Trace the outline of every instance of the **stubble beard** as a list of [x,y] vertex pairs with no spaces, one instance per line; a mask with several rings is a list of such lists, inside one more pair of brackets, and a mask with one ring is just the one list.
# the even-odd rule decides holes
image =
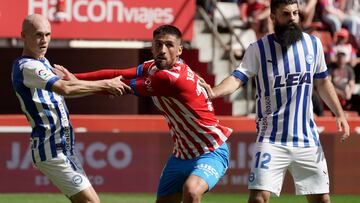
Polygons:
[[168,69],[168,65],[166,61],[162,60],[155,60],[155,64],[158,69],[165,70],[163,69]]

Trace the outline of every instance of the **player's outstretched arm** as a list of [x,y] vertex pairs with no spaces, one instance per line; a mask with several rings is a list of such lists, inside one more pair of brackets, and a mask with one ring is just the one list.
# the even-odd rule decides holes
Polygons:
[[243,82],[239,79],[231,75],[223,80],[220,84],[212,88],[211,87],[203,78],[199,77],[200,85],[205,88],[208,94],[208,95],[211,99],[228,95],[234,92],[243,85]]
[[332,83],[328,77],[325,78],[320,79],[316,79],[315,78],[314,83],[319,94],[322,99],[334,114],[335,114],[336,118],[337,126],[339,131],[343,132],[343,135],[341,139],[343,141],[350,136],[350,131],[348,123],[344,112],[341,106],[339,101]]
[[[62,79],[67,81],[71,81],[70,83],[60,82],[59,89],[55,87],[54,91],[58,91],[58,93],[67,97],[80,97],[95,93],[106,95],[124,95],[129,93],[133,93],[132,91],[124,81],[122,81],[122,76],[115,76],[112,78],[102,81],[109,85],[103,86],[104,90],[99,91],[95,89],[97,84],[99,85],[101,79],[92,82],[86,81],[81,81],[73,74],[64,67],[62,65],[54,64],[54,68],[53,71]],[[119,79],[121,83],[118,84]],[[118,79],[114,79],[117,77]],[[115,86],[120,85],[121,86]]]
[[222,97],[230,94],[234,92],[238,89],[244,84],[243,81],[238,78],[233,76],[234,75],[231,75],[226,78],[218,85],[212,88],[213,94],[213,98]]
[[70,81],[60,79],[54,83],[51,89],[55,92],[61,95],[68,96],[83,96],[95,93],[100,92],[106,91],[113,95],[120,96],[131,92],[131,88],[127,85],[121,81],[121,76],[111,79],[93,81],[75,80],[68,80]]
[[131,67],[133,68],[121,69],[104,69],[96,71],[83,73],[78,73],[74,74],[76,78],[80,79],[81,80],[95,80],[108,79],[113,78],[119,76],[123,76],[123,78],[130,79],[136,78],[137,76],[137,68],[135,67]]

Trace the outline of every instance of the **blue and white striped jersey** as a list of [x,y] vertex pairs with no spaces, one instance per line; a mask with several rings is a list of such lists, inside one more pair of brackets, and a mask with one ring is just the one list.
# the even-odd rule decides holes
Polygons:
[[302,39],[287,49],[280,46],[275,40],[274,34],[267,35],[249,46],[240,65],[232,74],[246,83],[249,77],[255,76],[256,90],[256,112],[257,134],[258,132],[257,142],[264,142],[288,146],[301,147],[307,147],[320,146],[319,137],[313,115],[312,95],[314,79],[327,77],[328,74],[321,42],[317,37],[304,33]]
[[51,159],[57,156],[58,151],[62,151],[66,155],[72,155],[74,152],[74,133],[69,118],[69,114],[63,96],[51,91],[52,85],[60,78],[52,72],[53,67],[50,64],[46,57],[38,60],[30,57],[23,56],[16,59],[13,64],[12,71],[12,84],[21,106],[22,110],[26,116],[32,128],[31,139],[31,149],[32,159],[34,163]]

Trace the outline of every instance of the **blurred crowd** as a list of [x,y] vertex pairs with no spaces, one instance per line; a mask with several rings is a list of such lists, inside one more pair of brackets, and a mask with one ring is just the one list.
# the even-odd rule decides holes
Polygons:
[[[325,54],[330,76],[342,105],[345,110],[358,112],[360,114],[360,86],[360,0],[299,0],[299,8],[303,30],[320,38],[323,43]],[[240,18],[247,27],[254,30],[257,38],[273,32],[273,29],[270,17],[270,0],[223,0],[219,2],[230,2],[238,5]],[[318,116],[322,116],[327,109],[314,90],[314,102],[315,112]],[[205,8],[210,15],[214,11],[213,0],[198,0],[196,4]]]

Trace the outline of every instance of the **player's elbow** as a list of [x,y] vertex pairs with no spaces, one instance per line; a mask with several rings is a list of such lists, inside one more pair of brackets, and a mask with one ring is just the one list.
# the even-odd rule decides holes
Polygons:
[[69,85],[67,81],[61,80],[57,81],[52,87],[52,91],[60,95],[67,96],[71,96],[73,93],[73,88]]

